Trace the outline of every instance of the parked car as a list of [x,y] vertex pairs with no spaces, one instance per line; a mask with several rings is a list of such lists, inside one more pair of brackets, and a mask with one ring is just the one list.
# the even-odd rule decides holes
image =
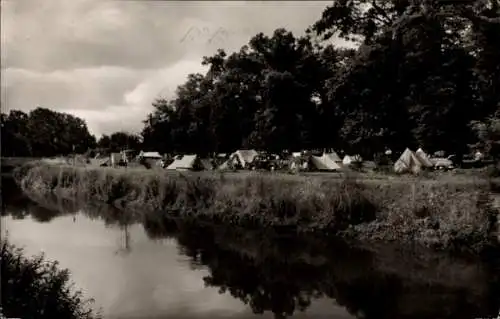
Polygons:
[[262,154],[257,155],[249,166],[250,170],[273,170],[277,169],[276,156],[270,154],[264,153],[260,153]]
[[448,158],[435,158],[431,159],[431,161],[434,165],[434,168],[440,170],[449,170],[454,168],[455,166],[452,160],[451,160],[449,156]]

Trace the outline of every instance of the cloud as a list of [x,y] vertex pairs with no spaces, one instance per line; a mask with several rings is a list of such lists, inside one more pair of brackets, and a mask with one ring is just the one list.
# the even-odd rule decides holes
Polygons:
[[17,109],[28,111],[39,105],[59,111],[71,112],[84,118],[94,134],[110,133],[115,130],[131,130],[136,131],[142,127],[141,121],[151,109],[151,103],[158,94],[171,96],[177,86],[183,83],[189,73],[203,71],[201,60],[203,56],[212,54],[220,47],[230,52],[238,49],[258,32],[271,33],[277,28],[283,27],[298,34],[320,17],[321,13],[330,2],[268,2],[262,1],[218,2],[145,1],[51,0],[44,1],[30,0],[7,0],[2,2],[1,19],[2,93],[2,105],[4,110]]

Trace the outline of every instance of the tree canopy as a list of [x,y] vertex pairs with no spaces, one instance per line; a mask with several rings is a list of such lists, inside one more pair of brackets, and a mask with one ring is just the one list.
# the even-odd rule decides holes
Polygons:
[[[203,58],[202,64],[208,66],[207,74],[193,74],[179,87],[175,98],[158,100],[153,103],[154,111],[148,116],[142,133],[145,144],[162,151],[209,153],[225,152],[248,147],[276,151],[285,149],[296,150],[307,148],[340,148],[369,156],[388,147],[396,150],[420,146],[430,151],[443,150],[462,154],[468,151],[467,145],[478,144],[477,123],[488,123],[500,106],[500,6],[497,0],[479,0],[464,2],[421,0],[384,1],[380,0],[336,0],[325,10],[319,20],[308,28],[305,36],[297,36],[284,29],[277,29],[272,35],[256,34],[239,51],[229,54],[220,49],[212,56]],[[336,46],[330,40],[333,34],[357,44],[355,50]]]
[[[470,146],[497,156],[498,133],[497,126],[500,102],[500,4],[498,0],[447,1],[434,0],[335,0],[300,37],[280,27],[270,35],[258,33],[236,52],[228,53],[221,49],[200,61],[209,70],[205,73],[190,74],[171,99],[155,99],[152,112],[145,118],[141,136],[120,132],[103,136],[96,144],[100,147],[117,151],[124,148],[141,148],[165,152],[208,154],[214,152],[230,152],[244,147],[272,151],[332,148],[369,157],[388,148],[401,152],[406,147],[423,147],[429,152],[441,150],[459,155],[470,151]],[[76,117],[39,107],[28,114],[16,110],[2,116],[2,156],[49,156],[83,151],[96,145],[95,138],[91,136],[84,121]],[[354,48],[338,47],[331,40],[334,35],[354,43]]]
[[46,108],[38,107],[27,114],[18,110],[12,110],[7,114],[1,113],[2,126],[1,137],[1,148],[2,156],[6,157],[10,156],[17,157],[35,157],[65,155],[72,153],[84,153],[88,148],[95,147],[95,137],[89,133],[87,126],[84,120],[69,114],[56,112]]

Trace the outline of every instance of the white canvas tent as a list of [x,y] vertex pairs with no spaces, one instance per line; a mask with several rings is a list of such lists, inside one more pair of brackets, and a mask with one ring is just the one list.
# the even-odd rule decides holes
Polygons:
[[406,148],[398,160],[394,163],[394,171],[397,173],[409,173],[418,174],[422,170],[423,164],[415,154],[414,152],[407,148]]
[[323,154],[322,156],[311,156],[310,159],[311,163],[313,167],[319,170],[326,171],[337,171],[341,169],[341,167],[327,155]]
[[360,155],[355,155],[351,156],[349,155],[345,155],[342,161],[342,164],[347,166],[356,163],[361,163],[362,161],[362,159]]
[[138,156],[139,157],[151,159],[160,159],[163,157],[157,152],[144,152],[142,150]]
[[221,164],[218,169],[225,170],[225,169],[229,169],[231,165],[229,164],[233,164],[238,163],[244,168],[253,161],[258,154],[258,152],[254,150],[239,150],[233,153],[232,153],[228,160]]
[[185,155],[180,158],[181,159],[176,159],[166,168],[169,170],[191,170],[196,169],[198,164],[199,164],[199,160],[197,155]]
[[333,152],[326,153],[323,155],[325,155],[331,159],[333,161],[337,163],[342,163],[342,160],[337,153],[333,151]]
[[231,158],[236,157],[239,161],[242,167],[245,168],[249,163],[253,162],[253,161],[258,154],[258,152],[254,150],[239,150],[237,151],[231,155]]
[[419,148],[415,153],[415,154],[420,161],[424,167],[430,168],[434,166],[432,162],[426,153],[424,152],[422,148]]

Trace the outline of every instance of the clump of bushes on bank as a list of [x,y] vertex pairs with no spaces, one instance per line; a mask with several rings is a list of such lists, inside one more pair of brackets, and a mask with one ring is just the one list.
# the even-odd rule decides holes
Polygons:
[[490,207],[488,195],[489,187],[487,181],[453,182],[449,178],[445,181],[408,179],[399,180],[357,180],[351,177],[329,179],[322,177],[291,176],[275,174],[243,173],[239,174],[158,172],[152,172],[143,170],[39,165],[25,170],[22,176],[18,176],[18,181],[25,190],[41,194],[54,193],[67,197],[104,202],[131,210],[158,211],[172,217],[187,217],[252,227],[268,226],[302,232],[323,231],[366,240],[401,241],[414,242],[442,249],[481,250],[490,244],[495,225],[496,211]]
[[2,292],[1,296],[2,306],[1,313],[8,318],[50,318],[87,319],[100,318],[100,316],[94,313],[90,307],[93,300],[84,300],[80,291],[74,291],[69,282],[69,271],[58,267],[57,262],[47,262],[43,255],[30,258],[24,256],[23,250],[9,244],[7,240],[1,240],[1,282]]

